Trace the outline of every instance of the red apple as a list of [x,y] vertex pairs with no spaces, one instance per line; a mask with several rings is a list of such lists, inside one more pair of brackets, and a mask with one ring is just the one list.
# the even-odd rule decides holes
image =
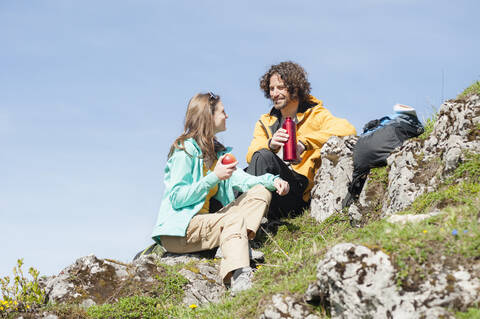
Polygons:
[[229,153],[227,153],[222,160],[221,164],[226,165],[233,163],[237,161],[233,154]]

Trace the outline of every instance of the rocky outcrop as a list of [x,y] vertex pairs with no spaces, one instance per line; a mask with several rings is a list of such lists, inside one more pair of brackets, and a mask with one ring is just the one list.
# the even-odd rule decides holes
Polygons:
[[276,294],[271,298],[271,303],[260,317],[260,319],[320,319],[319,317],[313,314],[310,309],[311,307],[301,300],[298,300],[292,296],[284,296],[280,294]]
[[331,311],[332,318],[436,318],[443,315],[445,319],[451,317],[446,308],[456,308],[465,311],[467,307],[480,301],[480,265],[468,272],[463,269],[448,269],[439,264],[436,269],[416,290],[411,292],[402,291],[395,285],[395,270],[388,255],[380,250],[372,250],[366,247],[347,243],[343,243],[333,247],[318,264],[317,271],[317,281],[310,285],[305,296],[306,301],[319,302]]
[[[418,197],[424,193],[434,191],[448,173],[452,171],[463,161],[468,152],[480,153],[480,96],[474,95],[465,100],[453,100],[445,102],[439,110],[438,117],[432,132],[426,140],[415,138],[407,141],[387,158],[388,175],[387,186],[383,189],[379,189],[377,185],[370,183],[370,175],[367,181],[358,201],[349,207],[349,217],[357,223],[361,223],[364,212],[371,211],[373,207],[381,207],[379,214],[382,217],[394,214],[406,208]],[[347,193],[347,184],[351,179],[353,168],[352,152],[356,137],[331,137],[321,150],[322,164],[315,178],[315,185],[312,190],[311,215],[317,220],[321,222],[334,213],[340,211],[343,198]]]
[[[331,312],[332,318],[451,318],[448,308],[462,311],[480,302],[480,263],[451,263],[444,257],[430,261],[422,279],[411,282],[406,286],[396,286],[396,273],[389,256],[380,250],[345,243],[332,247],[317,266],[317,281],[309,287],[304,299],[313,303],[320,303]],[[349,207],[348,214],[354,225],[364,225],[366,215],[382,218],[387,217],[389,222],[403,224],[421,221],[442,213],[438,209],[422,215],[396,215],[396,213],[406,209],[421,195],[436,190],[467,157],[469,153],[480,153],[480,97],[474,95],[465,100],[446,101],[442,106],[432,132],[426,139],[415,138],[407,141],[390,155],[387,167],[379,177],[370,175],[358,200]],[[322,150],[322,166],[315,178],[316,184],[312,192],[312,216],[321,221],[339,210],[352,171],[351,154],[352,148],[341,139],[334,137],[327,142]],[[336,154],[347,157],[342,160]]]
[[418,196],[435,189],[444,176],[453,170],[465,159],[465,155],[469,152],[480,153],[480,145],[479,127],[480,121],[480,97],[475,95],[466,100],[454,100],[445,102],[440,109],[433,131],[423,144],[421,140],[416,139],[408,141],[388,158],[389,173],[388,180],[388,192],[384,200],[385,204],[383,210],[384,215],[389,215],[404,209],[410,205]]
[[87,308],[92,305],[116,301],[120,298],[135,295],[149,295],[154,296],[158,291],[160,283],[155,279],[159,276],[167,276],[166,269],[161,265],[167,265],[171,266],[179,264],[189,265],[181,268],[178,273],[187,279],[184,289],[183,303],[187,305],[194,304],[199,305],[211,302],[217,302],[226,290],[218,279],[218,273],[217,264],[208,262],[209,260],[198,254],[177,255],[173,254],[166,254],[160,258],[153,255],[142,256],[131,264],[127,264],[107,259],[100,259],[92,255],[80,258],[75,263],[61,271],[59,275],[48,278],[44,283],[48,300],[54,303],[66,302],[80,304]]
[[342,201],[345,197],[347,193],[347,187],[348,183],[351,179],[353,168],[353,162],[352,157],[353,153],[353,149],[357,139],[355,136],[349,136],[342,138],[333,136],[326,142],[321,151],[322,162],[314,181],[314,186],[311,192],[311,206],[310,215],[320,222],[326,219],[336,212],[342,211]]

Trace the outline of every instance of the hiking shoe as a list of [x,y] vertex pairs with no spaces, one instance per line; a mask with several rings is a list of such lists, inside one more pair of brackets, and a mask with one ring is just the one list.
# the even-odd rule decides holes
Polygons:
[[141,256],[153,254],[160,258],[163,256],[166,251],[166,250],[164,247],[157,243],[154,243],[145,249],[137,253],[133,259],[133,261],[134,261],[141,257]]
[[233,273],[231,280],[231,295],[234,296],[238,293],[245,290],[250,289],[252,286],[252,282],[251,280],[253,275],[252,268],[250,267],[244,267],[242,268],[236,269]]
[[250,260],[254,261],[258,263],[263,263],[265,259],[265,256],[263,252],[256,250],[252,249],[250,245],[249,246],[249,254]]
[[[263,252],[252,249],[250,245],[249,246],[249,256],[250,260],[257,262],[263,262],[265,258],[264,259],[264,254]],[[220,247],[219,246],[215,254],[214,258],[219,259],[223,258],[223,254]]]
[[223,258],[223,254],[221,250],[221,247],[218,247],[214,256],[215,259],[219,259]]

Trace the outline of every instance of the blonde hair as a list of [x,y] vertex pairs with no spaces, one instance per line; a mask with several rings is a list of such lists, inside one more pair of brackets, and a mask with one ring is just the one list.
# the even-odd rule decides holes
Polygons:
[[193,138],[199,146],[202,152],[204,160],[213,161],[216,159],[216,149],[225,147],[216,141],[213,117],[216,107],[220,99],[220,97],[211,93],[199,93],[190,99],[187,109],[184,122],[184,132],[173,142],[168,155],[169,158],[173,153],[177,149],[185,151],[184,141],[189,138]]

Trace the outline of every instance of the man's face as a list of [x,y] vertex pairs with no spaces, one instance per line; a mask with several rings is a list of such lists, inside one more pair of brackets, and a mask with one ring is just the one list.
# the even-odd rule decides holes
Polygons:
[[275,109],[280,110],[284,108],[291,100],[287,87],[282,79],[278,73],[276,73],[271,76],[270,81],[269,87],[270,93],[270,97],[273,102]]

